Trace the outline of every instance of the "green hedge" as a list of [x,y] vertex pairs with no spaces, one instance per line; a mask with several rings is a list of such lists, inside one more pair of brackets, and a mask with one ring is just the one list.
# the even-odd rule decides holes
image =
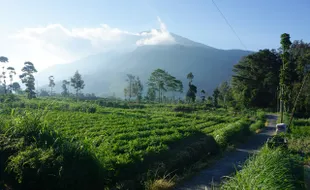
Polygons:
[[229,144],[233,143],[237,141],[240,141],[246,138],[250,133],[249,127],[251,123],[250,120],[246,119],[241,119],[243,120],[238,121],[227,126],[212,133],[212,135],[221,148],[224,148]]
[[261,120],[259,120],[254,123],[250,125],[250,130],[251,132],[255,132],[255,131],[264,127],[265,126],[265,122]]

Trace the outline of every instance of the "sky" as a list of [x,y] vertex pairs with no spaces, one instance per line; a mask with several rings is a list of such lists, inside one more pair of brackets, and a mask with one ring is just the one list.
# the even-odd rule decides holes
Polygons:
[[32,61],[39,71],[55,64],[68,63],[90,55],[120,47],[133,47],[147,45],[174,43],[174,39],[170,34],[171,32],[195,41],[220,49],[240,49],[256,51],[266,48],[278,48],[281,34],[285,32],[291,34],[291,40],[303,40],[310,43],[310,0],[213,0],[225,16],[245,46],[243,46],[223,18],[211,0],[73,0],[0,0],[1,4],[0,19],[0,56],[5,56],[9,58],[9,63],[18,68],[26,61]]

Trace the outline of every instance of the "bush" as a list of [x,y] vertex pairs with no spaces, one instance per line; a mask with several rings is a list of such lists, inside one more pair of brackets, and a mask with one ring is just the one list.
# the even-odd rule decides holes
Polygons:
[[266,118],[266,113],[262,111],[257,111],[256,115],[258,120],[260,120],[264,122],[265,122]]
[[250,131],[253,132],[257,131],[257,130],[265,127],[265,122],[261,121],[263,120],[259,120],[254,123],[250,125]]
[[244,140],[246,136],[248,136],[250,133],[249,129],[250,121],[246,119],[242,119],[242,120],[236,122],[216,131],[212,133],[216,141],[220,146],[221,148],[225,148],[228,144],[235,142]]
[[186,146],[184,150],[182,150],[174,155],[175,156],[171,155],[172,158],[169,163],[170,169],[179,169],[187,165],[192,164],[197,161],[201,158],[206,155],[213,155],[219,152],[219,148],[215,140],[212,136],[206,136],[202,138],[201,138],[188,146]]

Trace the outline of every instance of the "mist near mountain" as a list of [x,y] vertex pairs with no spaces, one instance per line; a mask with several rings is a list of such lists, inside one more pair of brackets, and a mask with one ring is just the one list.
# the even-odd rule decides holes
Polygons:
[[203,89],[210,95],[215,87],[222,82],[230,79],[232,75],[232,67],[243,57],[253,52],[240,50],[224,50],[218,49],[199,43],[190,40],[172,33],[170,33],[174,40],[174,43],[153,45],[136,46],[131,48],[115,50],[92,55],[71,63],[65,64],[55,65],[37,74],[36,78],[39,88],[47,88],[48,78],[51,74],[55,77],[56,85],[54,89],[57,92],[61,92],[61,81],[65,79],[68,81],[77,69],[81,74],[85,82],[85,88],[81,91],[84,93],[94,93],[101,96],[108,96],[114,94],[119,97],[123,97],[123,90],[126,86],[126,75],[131,74],[139,76],[144,85],[146,93],[147,81],[152,71],[158,68],[163,69],[182,81],[184,86],[184,97],[188,84],[186,77],[189,72],[194,73],[194,78],[193,83],[198,87],[198,91]]

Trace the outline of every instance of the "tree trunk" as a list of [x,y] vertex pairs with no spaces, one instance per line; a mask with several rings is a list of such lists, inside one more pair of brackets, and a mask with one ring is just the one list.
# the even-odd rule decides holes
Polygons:
[[76,98],[78,102],[78,94],[79,90],[77,88],[76,93]]

